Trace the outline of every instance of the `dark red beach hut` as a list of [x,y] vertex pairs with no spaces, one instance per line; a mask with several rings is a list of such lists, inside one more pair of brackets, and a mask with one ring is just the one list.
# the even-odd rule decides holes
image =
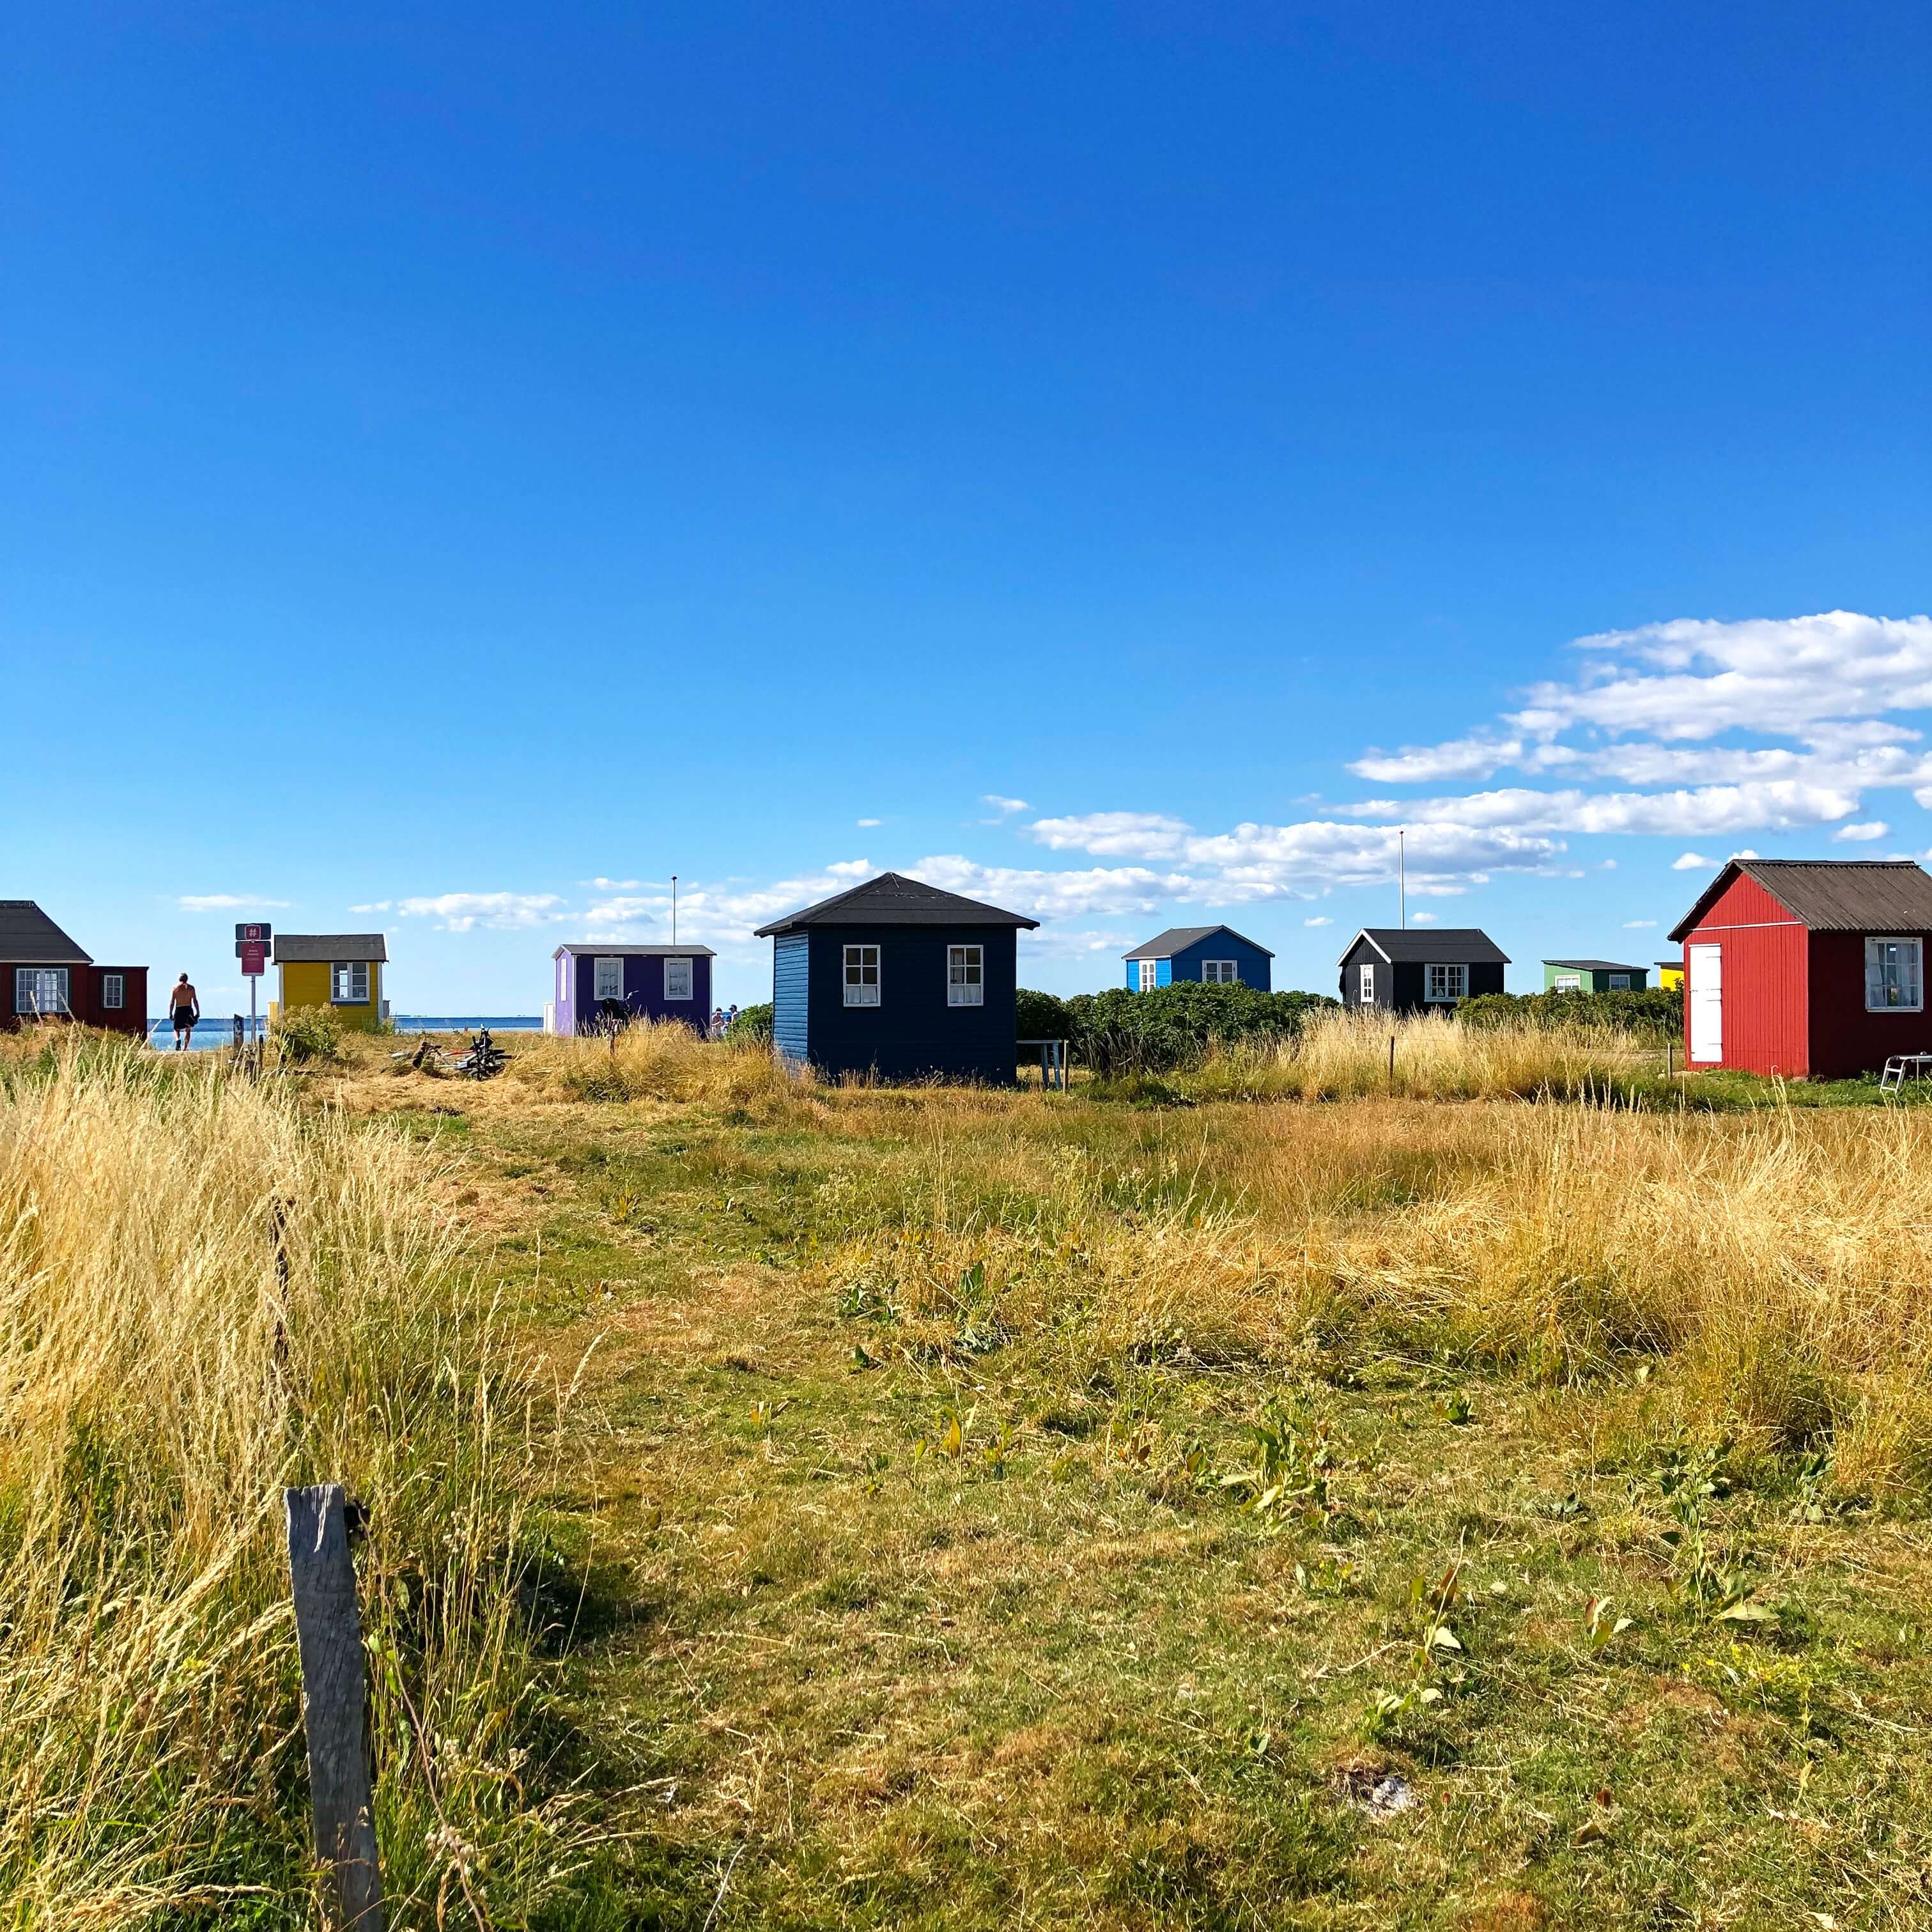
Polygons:
[[1932,934],[1932,878],[1912,860],[1737,860],[1726,863],[1670,935],[1684,948],[1687,1060],[1694,1067],[1733,1069],[1790,1078],[1840,1078],[1881,1071],[1889,1056],[1932,1052],[1932,1028],[1924,1009],[1924,958]]
[[0,1024],[9,1030],[42,1020],[70,1020],[145,1036],[147,1028],[146,967],[98,965],[32,900],[0,900]]

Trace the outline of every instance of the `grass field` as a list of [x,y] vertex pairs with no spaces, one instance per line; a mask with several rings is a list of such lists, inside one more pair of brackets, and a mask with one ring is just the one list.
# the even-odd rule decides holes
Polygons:
[[[204,1069],[140,1090],[90,1131],[147,1141],[170,1106],[238,1174],[215,1220],[246,1226],[298,1173],[330,1262],[290,1327],[302,1398],[256,1413],[266,1344],[219,1436],[163,1425],[220,1382],[193,1309],[105,1329],[95,1390],[189,1359],[85,1467],[160,1459],[142,1601],[159,1624],[210,1574],[191,1706],[208,1741],[190,1815],[179,1778],[143,1778],[158,1732],[130,1732],[112,1802],[146,1831],[0,1832],[6,1881],[56,1901],[8,1924],[70,1924],[88,1882],[92,1924],[134,1924],[161,1886],[254,1882],[254,1923],[306,1923],[289,1662],[262,1519],[286,1468],[350,1474],[375,1505],[364,1589],[382,1606],[418,1568],[450,1571],[433,1644],[398,1609],[376,1619],[402,1689],[442,1686],[436,1720],[383,1705],[384,1843],[409,1898],[398,1920],[560,1926],[1921,1926],[1932,1922],[1932,1122],[1917,1106],[1792,1108],[1762,1088],[1650,1095],[1657,1070],[1568,1042],[1558,1100],[1411,1098],[1331,1073],[1336,1102],[1215,1096],[1285,1090],[1291,1069],[1209,1067],[1156,1090],[1054,1096],[800,1087],[761,1059],[640,1032],[619,1045],[523,1042],[506,1076],[482,1087],[392,1071],[386,1043],[260,1093]],[[22,1351],[86,1276],[46,1262],[20,1176],[61,1084],[21,1060],[7,1089],[0,1212],[12,1217],[4,1534],[100,1568],[100,1514],[70,1477],[76,1404],[43,1418]],[[73,1598],[28,1630],[12,1584],[0,1646],[0,1769],[20,1790],[22,1735],[80,1737],[80,1718],[22,1702],[44,1656],[92,1724]],[[1511,1093],[1526,1081],[1480,1078],[1406,1039],[1444,1093]],[[362,1381],[317,1373],[346,1322]],[[254,1250],[209,1281],[262,1280]],[[76,1743],[63,1802],[86,1815]],[[224,1779],[251,1796],[226,1828]]]

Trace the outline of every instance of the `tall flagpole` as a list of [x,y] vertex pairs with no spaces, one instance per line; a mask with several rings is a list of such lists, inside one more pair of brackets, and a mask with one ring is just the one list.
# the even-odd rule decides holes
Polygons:
[[671,877],[671,943],[674,946],[677,942],[677,875],[674,874]]
[[1399,872],[1399,902],[1400,925],[1404,930],[1406,926],[1406,828],[1399,828],[1398,836]]

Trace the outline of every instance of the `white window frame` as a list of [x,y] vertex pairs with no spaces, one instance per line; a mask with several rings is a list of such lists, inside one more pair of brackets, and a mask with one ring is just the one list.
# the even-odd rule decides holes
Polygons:
[[[1876,934],[1864,938],[1865,1007],[1868,1012],[1921,1012],[1924,1008],[1923,941],[1918,936]],[[1882,997],[1889,986],[1901,996],[1895,998]],[[1883,949],[1898,949],[1894,958],[1887,960]]]
[[43,1017],[51,1016],[70,1016],[70,970],[64,966],[22,966],[16,968],[14,1010],[16,1015]]
[[124,1010],[125,998],[124,974],[114,972],[103,972],[100,980],[100,1004],[104,1010],[118,1011]]
[[950,1006],[980,1006],[984,1004],[984,974],[983,946],[978,944],[949,945],[947,950],[947,1002]]
[[1142,958],[1136,962],[1138,968],[1138,990],[1144,991],[1156,990],[1158,985],[1157,972],[1159,962],[1153,958]]
[[1426,1004],[1456,1004],[1468,998],[1468,966],[1464,963],[1442,962],[1425,964],[1424,997]]
[[1226,984],[1240,983],[1238,962],[1232,959],[1204,959],[1202,963],[1202,982],[1210,984]]
[[370,962],[362,961],[331,962],[330,972],[331,1005],[368,1005],[371,998]]
[[1582,990],[1582,979],[1580,972],[1558,972],[1552,976],[1552,990],[1561,992],[1579,992]]
[[[621,1003],[624,998],[624,962],[622,956],[594,956],[592,995],[593,1004],[600,1004],[607,1000]],[[611,980],[614,979],[614,990],[605,990]]]
[[1607,976],[1607,991],[1627,991],[1631,989],[1631,976],[1628,972],[1610,974]]
[[[882,1004],[882,964],[880,947],[876,944],[860,943],[843,946],[843,1004],[848,1007],[877,1007]],[[869,980],[864,976],[869,971]]]
[[[666,956],[664,959],[663,996],[666,1001],[690,1001],[694,997],[694,958],[688,956]],[[682,990],[674,990],[674,968],[682,968]]]
[[1366,1006],[1376,1004],[1376,969],[1373,962],[1361,962],[1358,966],[1358,1004]]

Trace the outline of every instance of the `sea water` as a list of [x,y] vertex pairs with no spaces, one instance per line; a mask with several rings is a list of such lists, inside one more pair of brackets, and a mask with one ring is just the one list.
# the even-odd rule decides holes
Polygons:
[[[400,1015],[393,1019],[394,1030],[400,1034],[443,1032],[473,1033],[487,1028],[494,1034],[542,1030],[541,1016],[439,1016]],[[203,1051],[231,1046],[235,1036],[232,1017],[218,1018],[204,1017],[193,1029],[190,1042],[192,1050]],[[160,1050],[173,1051],[176,1040],[170,1021],[164,1016],[149,1022],[149,1042]],[[266,1033],[266,1016],[260,1022]]]

